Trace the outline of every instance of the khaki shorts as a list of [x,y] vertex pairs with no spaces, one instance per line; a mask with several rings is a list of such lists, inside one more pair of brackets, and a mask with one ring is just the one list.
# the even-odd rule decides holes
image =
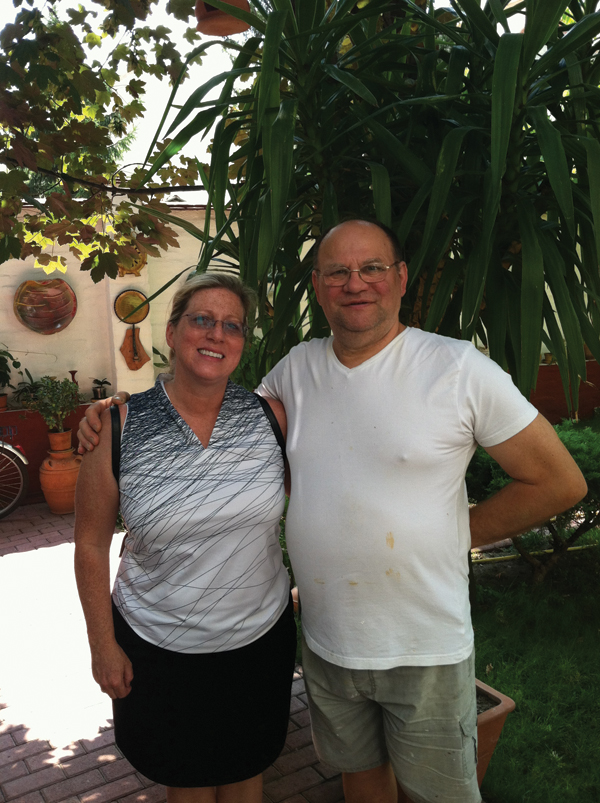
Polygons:
[[310,709],[314,743],[319,759],[341,772],[359,772],[375,768],[389,761],[404,792],[416,803],[481,803],[476,776],[477,750],[477,722],[474,667],[474,655],[458,664],[433,667],[398,667],[387,670],[352,670],[329,663],[312,652],[303,640],[303,668]]

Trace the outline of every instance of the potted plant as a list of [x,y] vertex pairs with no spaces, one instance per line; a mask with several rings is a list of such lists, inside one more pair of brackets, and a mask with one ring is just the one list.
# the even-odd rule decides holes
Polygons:
[[3,389],[7,387],[14,389],[14,386],[10,383],[11,375],[11,367],[17,370],[20,366],[20,362],[14,358],[12,354],[7,350],[4,344],[4,348],[0,349],[0,409],[6,408],[7,404],[7,394]]
[[69,413],[73,412],[84,399],[75,383],[67,379],[59,380],[53,377],[43,376],[36,385],[35,390],[27,395],[23,401],[25,408],[39,412],[49,428],[50,451],[40,468],[40,484],[46,500],[52,512],[60,514],[73,512],[76,481],[82,457],[74,455],[74,450],[71,446],[71,430],[64,430],[64,420]]
[[107,386],[111,386],[111,382],[109,382],[107,378],[99,379],[93,378],[93,384],[92,391],[94,399],[102,399],[106,398],[106,390]]

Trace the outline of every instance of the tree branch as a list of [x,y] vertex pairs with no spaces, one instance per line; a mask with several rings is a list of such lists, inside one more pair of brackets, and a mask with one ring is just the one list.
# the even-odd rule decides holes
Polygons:
[[[99,191],[111,194],[113,197],[117,195],[151,195],[165,193],[204,190],[204,185],[183,185],[167,186],[138,189],[123,187],[117,187],[101,184],[82,178],[78,178],[62,172],[54,171],[38,167],[37,172],[57,178],[68,182],[72,182]],[[14,166],[21,167],[17,161],[9,157],[3,157],[3,162],[9,162]]]

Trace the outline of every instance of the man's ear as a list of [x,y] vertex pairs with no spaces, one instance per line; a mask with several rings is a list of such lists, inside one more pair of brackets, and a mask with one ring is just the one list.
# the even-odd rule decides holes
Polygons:
[[406,292],[408,277],[408,271],[406,262],[401,261],[398,266],[398,271],[401,282],[401,296],[404,296]]
[[318,276],[315,270],[313,270],[312,275],[312,282],[313,286],[317,299],[317,300],[320,305],[319,289],[318,280]]

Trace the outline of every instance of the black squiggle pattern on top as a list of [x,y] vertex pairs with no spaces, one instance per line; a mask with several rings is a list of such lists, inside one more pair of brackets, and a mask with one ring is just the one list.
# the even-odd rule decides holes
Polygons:
[[130,532],[112,595],[122,615],[143,639],[164,648],[182,652],[213,652],[238,648],[260,637],[275,622],[287,604],[289,584],[278,541],[279,523],[284,504],[282,455],[270,425],[254,395],[230,382],[208,446],[206,450],[172,405],[159,382],[150,391],[132,396],[122,437],[120,488],[122,511]]

